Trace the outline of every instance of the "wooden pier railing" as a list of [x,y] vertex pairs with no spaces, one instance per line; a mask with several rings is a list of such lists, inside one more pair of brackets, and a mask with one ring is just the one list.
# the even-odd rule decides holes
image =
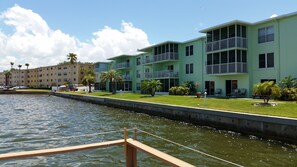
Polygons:
[[143,151],[144,152],[155,158],[160,160],[165,163],[171,166],[178,167],[178,166],[187,167],[193,167],[193,165],[169,155],[156,149],[142,143],[136,140],[136,131],[134,134],[134,139],[131,138],[127,139],[127,133],[125,128],[124,130],[124,139],[109,141],[98,143],[88,144],[75,146],[71,146],[59,148],[56,148],[40,150],[29,151],[17,152],[10,153],[0,154],[0,161],[2,160],[6,160],[22,158],[26,158],[36,156],[45,156],[55,154],[60,154],[69,152],[73,152],[85,150],[102,148],[120,145],[125,145],[126,167],[137,167],[137,150]]

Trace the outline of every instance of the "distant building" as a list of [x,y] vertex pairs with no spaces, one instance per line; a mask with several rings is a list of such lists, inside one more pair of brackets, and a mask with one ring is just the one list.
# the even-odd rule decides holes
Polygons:
[[[77,63],[73,64],[65,63],[64,64],[60,64],[52,66],[40,67],[32,69],[22,69],[20,70],[16,69],[12,69],[11,72],[11,76],[7,79],[9,79],[7,87],[8,86],[18,86],[39,87],[44,87],[49,88],[54,85],[59,86],[64,84],[68,82],[75,84],[81,83],[83,77],[85,73],[89,70],[93,70],[93,68],[94,68],[92,63]],[[0,85],[6,85],[5,73],[4,72],[0,72]]]

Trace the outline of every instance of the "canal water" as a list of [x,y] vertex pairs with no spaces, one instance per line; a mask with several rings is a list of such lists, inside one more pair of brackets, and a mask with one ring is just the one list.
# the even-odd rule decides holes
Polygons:
[[[39,95],[0,95],[0,154],[3,153],[68,146],[98,142],[123,138],[123,127],[130,129],[136,127],[140,129],[206,153],[225,159],[244,166],[297,166],[297,146],[291,145],[277,141],[263,139],[252,136],[244,136],[238,133],[184,123],[124,110],[91,104],[63,98],[53,96]],[[100,166],[124,166],[125,161],[124,154],[124,150],[122,146],[116,146],[114,147],[55,155],[5,161],[0,161],[0,166],[75,166],[79,167]],[[211,158],[140,132],[137,135],[138,139],[144,143],[197,166],[233,166],[224,162]],[[139,166],[164,166],[159,161],[151,158],[146,154],[139,152],[138,157],[138,162]],[[132,130],[129,136],[133,137]],[[117,132],[105,133],[111,131]]]

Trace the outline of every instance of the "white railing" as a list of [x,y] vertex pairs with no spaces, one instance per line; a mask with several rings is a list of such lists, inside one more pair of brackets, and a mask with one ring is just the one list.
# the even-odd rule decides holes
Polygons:
[[124,62],[120,63],[115,64],[114,69],[128,68],[130,67],[130,63]]
[[178,53],[174,52],[168,52],[166,53],[155,55],[154,54],[152,60],[151,58],[147,58],[143,60],[143,64],[155,63],[158,62],[165,61],[174,60],[178,60],[179,58]]
[[206,46],[206,51],[209,52],[225,49],[236,47],[243,48],[247,48],[247,39],[242,37],[232,37],[234,38],[230,38],[217,41],[207,43]]
[[246,73],[248,72],[247,67],[247,63],[237,62],[233,62],[235,63],[225,63],[221,64],[207,65],[206,68],[206,73],[209,74],[220,74],[237,73]]
[[144,73],[144,77],[147,79],[156,78],[177,78],[179,75],[177,71],[165,70],[163,71],[155,71],[154,73],[148,72]]
[[122,75],[122,79],[125,81],[129,81],[132,80],[130,75]]

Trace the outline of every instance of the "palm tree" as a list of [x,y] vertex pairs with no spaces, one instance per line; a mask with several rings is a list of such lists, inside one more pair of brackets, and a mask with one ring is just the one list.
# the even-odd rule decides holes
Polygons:
[[27,68],[28,71],[29,64],[27,62],[25,65]]
[[113,94],[117,93],[116,92],[116,87],[115,89],[116,83],[117,82],[121,82],[123,80],[121,75],[118,71],[114,70],[109,70],[111,71],[103,72],[102,72],[100,76],[101,82],[104,82],[109,81],[111,84],[111,89]]
[[21,86],[19,85],[20,75],[20,70],[22,66],[23,65],[18,65],[19,69],[19,73],[18,86]]
[[29,63],[26,63],[25,66],[27,67],[26,74],[26,78],[25,76],[26,80],[25,78],[25,83],[28,87],[28,82],[27,84],[28,80],[27,82],[28,75],[28,71]]
[[69,82],[70,82],[70,86],[69,84],[70,88],[72,88],[72,84],[73,74],[73,63],[74,65],[77,61],[77,55],[74,53],[69,53],[67,56],[67,61],[68,59],[71,65],[72,65],[71,70],[71,78]]
[[278,98],[276,97],[280,97],[280,88],[273,82],[275,81],[266,81],[266,82],[255,84],[253,90],[254,94],[255,94],[262,97],[264,101],[264,103],[268,104],[269,101],[271,97]]
[[9,79],[11,75],[11,71],[4,71],[5,77],[5,85],[8,86],[9,84]]
[[92,85],[95,81],[95,76],[91,74],[86,74],[88,75],[85,75],[82,81],[84,85],[88,85],[89,87],[89,93],[91,93],[91,83]]
[[155,92],[161,89],[162,82],[161,84],[160,80],[146,80],[142,82],[141,85],[141,90],[143,91],[147,91],[152,95],[150,96],[155,96]]
[[14,63],[14,62],[10,62],[11,68],[12,70]]

